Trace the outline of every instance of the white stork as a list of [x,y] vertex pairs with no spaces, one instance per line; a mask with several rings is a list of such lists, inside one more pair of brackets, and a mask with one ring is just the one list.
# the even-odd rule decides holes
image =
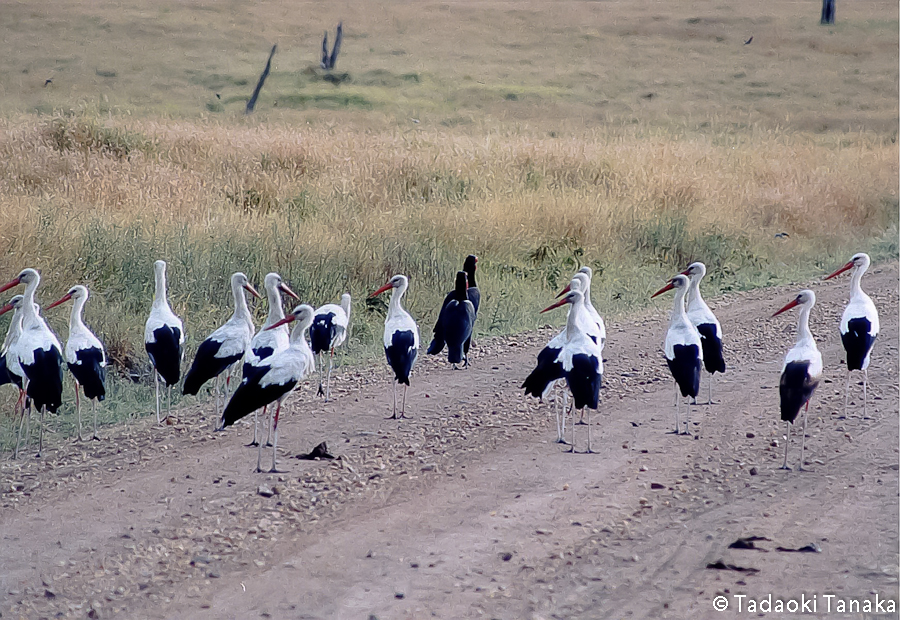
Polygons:
[[[259,299],[260,295],[250,283],[246,275],[237,271],[231,277],[231,287],[234,300],[234,311],[230,319],[201,343],[184,381],[183,394],[196,395],[204,383],[212,378],[216,378],[215,393],[215,413],[219,416],[219,394],[222,374],[242,359],[252,340],[255,330],[245,295],[245,290]],[[226,378],[226,391],[228,386]]]
[[167,418],[171,408],[171,386],[177,384],[181,375],[181,364],[183,357],[184,330],[181,319],[173,313],[167,301],[166,278],[166,261],[158,260],[154,263],[155,285],[155,292],[149,316],[146,322],[144,335],[145,347],[154,369],[157,420],[160,424],[159,379],[162,378],[167,389]]
[[796,306],[801,308],[798,323],[798,335],[796,343],[786,354],[779,385],[781,417],[786,423],[785,461],[780,469],[790,469],[787,464],[788,448],[790,440],[790,430],[802,407],[806,407],[801,438],[801,452],[799,469],[803,471],[803,455],[809,402],[820,380],[823,368],[822,357],[809,328],[809,316],[816,299],[812,290],[803,290],[790,302],[772,315],[774,317]]
[[456,276],[455,287],[443,304],[434,331],[434,338],[427,351],[430,354],[438,354],[446,343],[448,354],[448,360],[454,367],[461,362],[467,367],[468,361],[466,344],[470,341],[476,315],[474,305],[467,295],[468,281],[468,274],[464,271],[459,271]]
[[[678,393],[680,389],[681,396],[696,399],[699,390],[700,374],[703,356],[700,334],[687,317],[684,300],[689,284],[688,278],[682,273],[672,278],[669,283],[651,296],[653,298],[669,290],[675,289],[675,298],[664,345],[664,352],[667,364],[676,383],[675,420],[675,434],[681,434],[679,419],[679,402]],[[690,435],[690,401],[687,406],[685,435]]]
[[[292,330],[288,347],[266,358],[253,374],[244,378],[229,401],[222,415],[222,428],[229,426],[248,414],[277,401],[273,427],[273,462],[270,473],[277,473],[276,465],[277,451],[277,426],[282,403],[294,387],[309,374],[315,363],[314,357],[305,337],[305,333],[311,324],[313,316],[313,307],[304,304],[298,306],[285,318],[266,328],[271,331],[277,330],[283,325],[296,320],[297,324]],[[257,472],[261,472],[262,442],[259,442]]]
[[870,297],[861,290],[860,281],[870,264],[870,257],[864,253],[857,253],[844,266],[825,278],[830,279],[852,268],[850,300],[843,313],[840,324],[841,339],[847,355],[847,377],[845,391],[845,416],[849,405],[850,373],[854,370],[862,370],[864,374],[863,386],[864,402],[864,415],[867,415],[867,371],[870,361],[871,350],[880,329],[878,312]]
[[[371,294],[370,299],[392,288],[392,293],[386,318],[383,341],[387,360],[395,375],[393,395],[393,414],[389,419],[402,419],[405,415],[405,405],[406,395],[409,385],[409,376],[417,356],[419,345],[419,332],[415,321],[401,305],[401,299],[409,286],[407,276],[398,274],[394,276],[383,286]],[[400,415],[397,415],[396,388],[399,383],[405,384]]]
[[[605,347],[606,337],[605,323],[593,305],[590,298],[590,289],[592,277],[592,269],[588,266],[582,266],[570,282],[556,297],[560,297],[571,290],[581,290],[584,296],[584,316],[590,321],[584,325],[587,332],[599,345],[601,350]],[[576,424],[584,424],[584,410],[582,410],[581,417]]]
[[700,283],[706,273],[706,266],[701,262],[693,262],[682,274],[690,277],[690,284],[686,298],[686,308],[688,320],[694,325],[700,335],[705,369],[710,375],[708,391],[709,396],[707,404],[713,404],[711,394],[714,372],[725,373],[726,365],[723,357],[722,330],[719,322],[701,296],[699,289]]
[[0,288],[0,293],[19,284],[25,284],[26,287],[20,309],[22,313],[22,332],[11,349],[16,356],[25,376],[25,388],[27,397],[40,412],[40,435],[38,457],[42,454],[43,416],[45,410],[55,413],[62,402],[62,348],[56,336],[35,309],[34,296],[40,282],[40,275],[35,269],[26,268],[17,277]]
[[[330,375],[332,370],[334,350],[344,342],[347,336],[351,306],[351,297],[349,293],[342,294],[340,305],[332,304],[326,304],[315,310],[312,324],[310,328],[310,340],[313,353],[317,359],[317,366],[319,370],[319,384],[318,395],[324,395],[326,403],[330,397]],[[325,384],[325,388],[323,391],[322,370],[324,364],[321,359],[321,355],[327,351],[329,352],[328,369]]]
[[22,314],[20,310],[24,295],[15,295],[10,299],[9,303],[0,308],[0,315],[13,310],[13,315],[4,342],[0,351],[0,385],[8,383],[15,385],[18,389],[19,395],[13,410],[13,420],[17,414],[21,403],[22,408],[16,444],[15,458],[18,458],[18,453],[22,430],[22,426],[25,420],[25,392],[23,388],[26,378],[13,348],[22,331]]
[[[572,409],[597,409],[603,370],[601,347],[589,333],[584,329],[584,325],[594,325],[585,315],[584,296],[580,290],[571,290],[559,301],[541,311],[542,313],[566,304],[571,304],[561,346],[554,346],[557,337],[539,354],[537,366],[522,384],[528,394],[540,397],[546,393],[550,384],[564,378],[573,396]],[[587,453],[591,453],[591,438],[589,412],[588,413],[588,442]],[[572,444],[569,452],[575,452],[574,424],[572,430]]]
[[[287,327],[281,327],[274,329],[268,329],[285,318],[281,296],[282,292],[299,301],[299,296],[290,289],[279,274],[272,272],[264,277],[264,287],[267,293],[268,309],[268,315],[258,333],[252,338],[249,349],[245,353],[242,368],[242,380],[250,377],[265,363],[265,359],[277,352],[284,350],[289,346],[289,333]],[[258,413],[254,411],[254,437],[249,446],[258,446]],[[271,427],[269,427],[266,445],[270,445]]]
[[92,402],[93,422],[93,432],[92,439],[99,440],[97,433],[97,418],[96,403],[105,400],[106,392],[105,388],[107,359],[103,345],[100,341],[83,322],[83,309],[89,297],[88,289],[82,285],[76,285],[57,301],[49,305],[47,310],[74,299],[69,321],[69,332],[65,348],[65,358],[69,369],[75,379],[76,407],[78,423],[78,438],[82,439],[82,431],[79,386],[83,389],[85,397]]
[[[474,311],[473,324],[480,306],[480,293],[475,278],[478,258],[474,255],[468,255],[464,262],[463,270],[466,275],[466,298],[472,305]],[[455,289],[447,293],[443,301],[439,315],[433,331],[433,338],[426,352],[429,356],[439,354],[443,349],[447,341],[443,330],[445,310],[450,303],[456,298],[457,293]],[[470,348],[472,334],[470,333],[463,344],[463,355],[466,359],[466,367],[468,364],[467,355]]]

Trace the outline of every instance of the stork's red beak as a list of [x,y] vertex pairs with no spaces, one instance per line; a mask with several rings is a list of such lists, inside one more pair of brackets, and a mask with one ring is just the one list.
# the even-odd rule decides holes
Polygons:
[[667,291],[674,289],[674,285],[673,280],[670,280],[668,284],[662,288],[652,295],[651,294],[651,299]]
[[[833,278],[842,273],[852,268],[853,268],[854,264],[851,260],[842,267],[833,273],[829,275],[824,278],[825,280]],[[0,289],[0,292],[2,292],[2,289]]]
[[0,308],[0,315],[2,315],[9,311],[13,309],[13,305],[11,304],[7,304],[1,307]]
[[65,294],[62,298],[51,304],[46,307],[46,309],[50,309],[55,307],[71,299],[72,297],[73,296],[69,293]]
[[687,268],[687,269],[679,273],[682,275],[688,276],[690,276],[690,268]]
[[392,288],[392,285],[390,281],[384,285],[380,288],[368,296],[371,298],[376,296]]
[[799,305],[799,300],[796,298],[790,302],[783,307],[772,315],[773,318],[778,315],[786,311]]
[[257,298],[261,298],[260,294],[259,294],[253,286],[248,283],[242,287],[255,297]]
[[564,298],[549,306],[539,313],[543,313],[555,308],[559,307],[567,303],[568,303],[567,298]]
[[569,283],[561,292],[556,295],[557,299],[558,298],[564,295],[569,292],[571,289],[571,287]]
[[286,294],[298,301],[300,300],[299,296],[289,288],[284,282],[279,284],[278,288]]
[[1,287],[0,288],[0,292],[6,291],[7,290],[21,283],[21,279],[18,277],[14,279]]
[[291,322],[295,320],[295,316],[293,314],[289,314],[283,319],[270,326],[265,330],[272,330],[276,328]]

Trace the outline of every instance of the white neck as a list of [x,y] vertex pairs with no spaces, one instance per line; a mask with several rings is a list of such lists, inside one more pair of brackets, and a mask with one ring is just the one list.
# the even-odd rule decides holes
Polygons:
[[566,341],[571,341],[580,331],[578,324],[579,317],[584,309],[584,298],[583,296],[571,304],[571,307],[567,317],[566,336]]
[[675,296],[672,313],[670,319],[670,324],[673,324],[677,322],[687,322],[687,317],[685,311],[685,304],[684,302],[688,287],[675,288]]
[[797,345],[806,342],[815,343],[814,339],[809,328],[809,318],[812,306],[811,304],[803,304],[801,307],[798,323],[798,332]]
[[862,265],[853,268],[851,276],[851,291],[850,295],[851,299],[856,296],[863,294],[861,287],[861,279],[868,267]]
[[269,310],[267,318],[263,328],[270,326],[285,318],[285,315],[283,310],[281,294],[277,286],[271,287],[272,288],[267,287],[267,294],[269,306]]
[[686,297],[688,305],[702,300],[699,288],[700,283],[703,278],[703,274],[690,278],[690,281]]
[[296,321],[296,324],[291,331],[290,338],[290,345],[291,347],[303,349],[304,348],[309,349],[309,346],[305,337],[305,333],[312,323],[312,313],[310,312],[308,316],[301,320]]
[[35,277],[26,287],[21,308],[22,314],[22,321],[23,329],[39,321],[40,318],[35,309],[34,299],[36,290],[38,288],[40,281],[39,277]]
[[155,293],[153,302],[153,306],[157,307],[160,306],[168,306],[167,299],[167,293],[166,286],[167,286],[165,269],[155,269]]
[[408,285],[404,283],[400,286],[393,289],[392,292],[388,312],[389,316],[394,316],[403,311],[401,304],[401,300],[407,289]]
[[252,320],[246,299],[245,290],[241,284],[233,280],[232,285],[232,289],[234,300],[235,310],[234,308],[233,318],[238,318],[252,324]]
[[349,320],[351,306],[351,296],[346,293],[342,295],[341,302],[341,306],[345,313]]
[[69,326],[70,335],[74,331],[87,329],[83,321],[83,309],[87,299],[80,297],[74,300],[70,315]]

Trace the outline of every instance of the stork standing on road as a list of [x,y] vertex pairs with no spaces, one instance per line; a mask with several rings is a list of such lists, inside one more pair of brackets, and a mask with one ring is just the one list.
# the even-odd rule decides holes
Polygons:
[[840,324],[841,339],[847,355],[847,376],[845,390],[845,416],[849,405],[850,373],[854,370],[862,370],[864,374],[863,384],[864,406],[864,415],[867,415],[867,369],[870,363],[872,347],[880,329],[878,313],[870,297],[861,290],[860,281],[870,264],[870,257],[864,253],[857,253],[844,266],[825,278],[830,279],[848,270],[852,270],[850,300],[843,313]]
[[796,344],[787,352],[779,384],[781,417],[786,423],[785,456],[781,469],[789,469],[787,461],[791,427],[796,419],[801,408],[805,406],[801,444],[801,452],[799,469],[803,471],[803,458],[809,401],[819,382],[823,368],[822,357],[809,328],[809,316],[816,299],[814,293],[809,290],[803,290],[790,302],[773,314],[773,317],[797,306],[801,307],[798,323],[798,335]]
[[[266,358],[253,374],[244,378],[231,398],[222,415],[222,428],[232,425],[239,419],[273,402],[277,402],[273,427],[273,459],[270,473],[276,473],[277,445],[278,432],[277,427],[282,403],[298,383],[307,376],[314,366],[315,361],[311,350],[304,334],[312,323],[313,307],[304,304],[296,307],[290,315],[266,328],[273,331],[290,322],[297,321],[297,325],[292,330],[288,347]],[[261,472],[262,442],[259,442],[257,472]]]
[[[219,416],[219,396],[222,374],[242,359],[252,340],[255,329],[247,303],[245,290],[258,299],[260,295],[250,283],[246,275],[237,271],[231,277],[231,287],[234,300],[234,311],[230,319],[201,343],[184,381],[183,394],[196,395],[204,383],[212,378],[216,378],[215,393],[215,413]],[[226,390],[227,390],[230,377],[226,377]]]
[[[419,334],[417,326],[413,318],[401,305],[401,300],[408,287],[408,277],[399,274],[394,276],[383,286],[371,294],[370,299],[392,288],[391,297],[385,323],[383,342],[387,360],[395,375],[393,394],[393,414],[389,419],[402,419],[405,415],[405,403],[409,382],[409,376],[417,356],[419,345]],[[405,384],[400,415],[397,415],[397,384]]]
[[720,324],[703,299],[700,293],[699,285],[706,273],[706,266],[701,262],[693,262],[682,274],[691,278],[686,298],[686,310],[688,319],[695,327],[700,335],[705,369],[710,375],[708,390],[709,397],[707,404],[713,404],[711,393],[714,372],[725,373],[726,365],[723,356],[722,333]]
[[[456,284],[453,290],[447,293],[442,304],[437,321],[433,330],[433,338],[426,352],[429,356],[439,354],[443,349],[446,342],[446,337],[444,331],[445,311],[448,306],[457,296]],[[466,297],[472,304],[474,315],[472,321],[474,330],[474,322],[480,306],[480,293],[475,278],[478,258],[474,255],[468,255],[464,262],[463,270],[466,274]],[[470,348],[472,334],[470,333],[463,344],[463,354],[466,359],[466,367],[468,364],[467,356]]]
[[[680,389],[681,396],[696,399],[699,389],[700,376],[703,354],[700,334],[687,317],[684,300],[689,284],[688,276],[680,274],[672,278],[669,283],[651,296],[655,297],[666,291],[675,289],[675,298],[664,345],[664,352],[667,364],[676,383],[675,420],[675,434],[681,434],[679,419],[679,402],[678,393]],[[687,406],[685,435],[690,435],[690,401]]]
[[13,314],[7,334],[0,352],[0,365],[2,365],[2,372],[0,372],[0,385],[7,383],[13,384],[18,387],[19,395],[13,410],[13,420],[16,416],[20,405],[22,407],[16,443],[15,458],[18,458],[19,445],[21,441],[22,428],[25,421],[26,403],[25,391],[23,387],[26,381],[26,377],[13,348],[22,331],[22,314],[20,310],[24,295],[14,295],[9,303],[0,308],[0,315],[12,310]]
[[[268,314],[266,320],[260,330],[253,338],[249,348],[245,354],[242,369],[242,379],[251,378],[261,366],[265,365],[266,358],[289,347],[290,338],[287,327],[281,326],[274,329],[268,329],[285,318],[281,296],[282,292],[299,301],[299,296],[288,287],[279,274],[272,272],[264,277],[264,287],[267,293],[268,307]],[[254,410],[254,432],[253,441],[248,445],[253,446],[258,445],[258,414]],[[270,446],[269,435],[265,444]],[[268,432],[271,434],[271,427]]]
[[70,300],[74,300],[69,321],[69,332],[65,348],[65,357],[69,369],[75,379],[76,406],[78,425],[78,438],[82,440],[82,430],[79,385],[83,390],[85,397],[92,402],[93,424],[93,432],[92,439],[99,440],[97,433],[97,403],[105,400],[106,391],[105,387],[107,359],[103,345],[100,341],[83,322],[83,309],[89,297],[88,289],[82,285],[76,285],[57,301],[49,305],[47,310]]
[[[334,350],[344,342],[347,336],[351,306],[351,297],[349,293],[342,294],[340,305],[332,304],[327,304],[315,310],[310,332],[311,348],[317,359],[317,366],[319,370],[319,382],[318,395],[324,395],[326,403],[330,398],[330,375],[332,370]],[[322,372],[324,364],[320,356],[327,351],[329,352],[329,358],[327,374],[325,382],[325,388],[323,391]]]
[[159,396],[159,379],[162,378],[167,389],[167,418],[171,409],[171,386],[177,384],[181,375],[181,364],[183,357],[184,330],[181,319],[173,313],[167,301],[166,278],[166,262],[158,259],[154,264],[155,284],[155,292],[149,316],[145,326],[145,347],[154,368],[154,375],[157,421],[161,424]]
[[[602,351],[599,345],[584,329],[584,324],[593,324],[584,314],[584,294],[579,290],[571,290],[559,301],[544,309],[542,313],[566,304],[571,304],[563,341],[559,348],[549,345],[539,354],[537,366],[521,385],[529,395],[542,396],[552,382],[564,379],[573,396],[572,409],[597,409],[603,370],[602,359]],[[590,411],[588,414],[588,443],[587,452],[591,453]],[[570,453],[575,451],[574,424],[572,427],[572,442]]]
[[22,283],[26,286],[21,306],[22,318],[22,332],[11,349],[16,356],[25,376],[26,404],[28,398],[40,412],[40,433],[38,457],[42,454],[43,418],[45,410],[55,413],[62,402],[62,348],[57,338],[37,312],[34,301],[35,293],[40,283],[40,275],[35,269],[26,268],[17,277],[0,288],[0,293]]
[[[584,311],[583,315],[589,322],[585,324],[585,329],[600,347],[601,351],[605,347],[606,337],[605,323],[591,302],[590,297],[590,288],[592,276],[592,269],[588,266],[582,266],[570,282],[556,297],[560,297],[571,290],[581,290],[584,296]],[[584,424],[584,410],[582,408],[580,420],[575,424]]]

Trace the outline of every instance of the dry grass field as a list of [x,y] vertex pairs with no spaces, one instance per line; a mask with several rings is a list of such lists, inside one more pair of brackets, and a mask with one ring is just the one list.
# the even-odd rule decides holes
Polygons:
[[[307,300],[319,305],[350,289],[357,301],[351,357],[377,355],[383,302],[363,304],[364,295],[397,270],[412,276],[409,306],[425,329],[463,256],[473,251],[481,257],[480,283],[487,301],[477,329],[484,334],[513,332],[543,324],[535,310],[580,262],[599,271],[594,296],[601,311],[614,317],[644,301],[659,279],[692,258],[710,264],[712,290],[739,290],[811,275],[859,247],[881,259],[897,255],[897,6],[886,2],[842,3],[834,28],[818,25],[818,7],[801,3],[631,2],[288,3],[282,2],[17,2],[4,5],[0,105],[0,273],[12,275],[28,264],[45,270],[44,301],[83,281],[95,292],[86,316],[107,343],[121,375],[149,378],[140,335],[151,292],[150,265],[159,256],[169,260],[172,304],[186,319],[190,350],[228,314],[227,276],[240,268],[259,284],[265,272],[278,269]],[[346,34],[337,70],[350,78],[337,86],[315,71],[322,32],[342,20]],[[280,47],[254,116],[243,110],[272,42]],[[120,382],[114,403],[131,412],[150,393]],[[65,312],[48,318],[64,334]]]

